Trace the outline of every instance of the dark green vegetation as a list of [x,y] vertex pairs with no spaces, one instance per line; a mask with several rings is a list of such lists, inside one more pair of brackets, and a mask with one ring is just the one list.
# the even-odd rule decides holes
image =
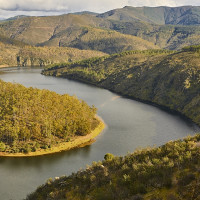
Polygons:
[[65,47],[37,47],[31,46],[17,40],[11,39],[4,36],[0,36],[0,66],[33,66],[37,65],[38,66],[42,66],[55,63],[66,62],[70,62],[74,61],[88,58],[96,56],[101,56],[106,55],[105,53],[96,51],[86,50],[81,50],[73,48]]
[[98,122],[95,118],[96,108],[90,107],[83,101],[78,100],[76,97],[72,97],[66,94],[62,95],[46,90],[42,90],[31,88],[27,88],[19,84],[5,83],[7,82],[0,81],[0,151],[8,153],[28,153],[31,151],[36,151],[42,148],[44,149],[49,148],[61,142],[68,142],[75,136],[80,136],[89,134],[98,124]]
[[[179,112],[191,119],[200,126],[200,97],[199,93],[200,89],[199,83],[200,79],[200,60],[199,47],[189,47],[180,52],[172,52],[164,50],[131,51],[105,57],[95,58],[78,62],[59,65],[55,65],[44,70],[44,75],[50,75],[69,78],[86,82],[111,90],[123,95],[130,97],[157,104]],[[197,48],[194,50],[189,50]]]
[[105,154],[105,160],[101,162],[93,162],[93,164],[85,170],[81,170],[67,177],[61,177],[54,181],[50,178],[45,184],[41,186],[33,193],[28,196],[27,200],[63,199],[84,200],[123,200],[174,200],[196,200],[200,198],[200,175],[199,171],[200,161],[200,149],[199,147],[200,135],[195,135],[197,136],[187,138],[183,140],[171,141],[160,147],[156,148],[148,148],[137,151],[124,157],[116,157],[111,154]]
[[112,10],[102,14],[97,14],[88,12],[84,12],[59,16],[39,17],[17,17],[0,24],[0,34],[19,41],[25,42],[31,45],[42,46],[73,47],[81,49],[86,49],[102,51],[106,53],[119,53],[125,50],[140,50],[162,48],[173,50],[178,50],[186,46],[192,45],[196,45],[200,43],[200,27],[198,26],[200,23],[200,7],[186,6],[177,8],[161,7],[154,8],[148,7],[137,8],[131,7],[126,7],[119,9]]

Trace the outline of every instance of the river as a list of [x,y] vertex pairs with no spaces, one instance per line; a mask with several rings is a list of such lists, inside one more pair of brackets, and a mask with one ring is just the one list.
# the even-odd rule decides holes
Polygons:
[[157,145],[158,146],[163,144],[170,140],[174,140],[198,132],[199,128],[195,125],[179,116],[164,111],[156,107],[125,98],[109,91],[85,84],[61,78],[51,77],[40,75],[41,69],[35,68],[10,68],[1,70],[0,79],[6,81],[20,83],[28,87],[34,87],[42,89],[48,89],[61,94],[67,93],[71,95],[75,95],[79,98],[84,100],[90,105],[95,105],[98,109],[98,115],[102,117],[106,124],[105,130],[96,138],[96,142],[89,146],[82,148],[54,154],[36,157],[18,158],[0,158],[0,200],[17,200],[25,198],[27,194],[34,191],[40,185],[44,183],[48,178],[71,174],[81,168],[85,168],[87,164],[91,164],[94,161],[98,161],[103,159],[105,154],[109,152],[118,155],[124,155],[128,152],[132,152],[138,148]]

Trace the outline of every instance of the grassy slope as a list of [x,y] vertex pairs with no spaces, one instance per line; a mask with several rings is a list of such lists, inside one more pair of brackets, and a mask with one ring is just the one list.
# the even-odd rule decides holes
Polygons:
[[[33,45],[48,46],[66,46],[77,47],[83,49],[93,49],[106,51],[105,46],[110,48],[109,53],[115,53],[124,50],[137,49],[139,46],[147,48],[154,48],[152,44],[159,46],[160,48],[175,49],[180,49],[184,46],[199,44],[200,40],[200,28],[197,26],[183,26],[161,25],[152,24],[152,22],[148,23],[146,19],[155,18],[154,14],[158,12],[154,12],[149,8],[145,8],[149,11],[146,13],[153,16],[148,17],[137,18],[137,20],[129,19],[130,15],[133,15],[132,10],[142,9],[140,8],[134,8],[128,7],[117,10],[110,16],[106,16],[106,13],[96,17],[95,15],[87,14],[77,15],[71,14],[59,16],[39,17],[25,17],[1,23],[0,26],[0,33],[4,35]],[[147,41],[140,40],[140,39],[112,32],[112,36],[109,30],[114,30],[124,34],[132,35],[143,39]],[[187,18],[192,19],[194,18],[193,11],[187,12]],[[156,8],[162,16],[165,11],[160,8]],[[168,19],[174,13],[168,13]],[[91,37],[91,41],[87,41],[87,37]],[[164,20],[160,16],[159,20]],[[121,12],[123,13],[123,17],[121,16]],[[146,41],[152,42],[151,44],[147,42]],[[118,44],[115,43],[117,39]],[[100,28],[104,30],[99,30]],[[99,48],[97,47],[101,44]]]
[[6,37],[0,36],[0,66],[23,66],[40,65],[44,65],[63,62],[74,61],[88,58],[93,57],[106,55],[105,53],[96,51],[86,50],[81,50],[73,48],[65,47],[35,47],[28,45],[25,44],[16,40],[13,40]]
[[26,17],[11,21],[6,22],[0,25],[0,32],[4,35],[6,35],[11,38],[14,38],[32,45],[47,46],[52,46],[75,47],[81,49],[86,49],[97,50],[102,51],[108,53],[113,53],[120,52],[126,50],[145,49],[158,48],[152,43],[130,35],[126,35],[122,34],[106,29],[93,28],[96,27],[106,28],[110,27],[111,22],[107,20],[95,17],[95,16],[86,14],[78,15],[68,14],[68,15],[44,17]]
[[114,53],[118,53],[127,50],[139,50],[152,49],[156,49],[160,48],[152,43],[135,36],[122,34],[115,31],[89,27],[71,27],[67,29],[67,30],[62,32],[62,34],[60,33],[47,42],[46,41],[43,45],[51,46],[59,43],[60,46],[67,46],[74,47],[80,49],[90,49],[100,51],[111,54]]
[[54,181],[50,178],[45,184],[41,186],[33,193],[28,196],[26,200],[31,200],[38,199],[42,200],[49,199],[54,200],[58,199],[89,200],[114,200],[180,200],[199,199],[200,195],[199,187],[200,187],[199,163],[200,159],[200,147],[199,149],[200,134],[192,138],[190,137],[182,141],[180,140],[172,142],[172,141],[158,148],[150,148],[139,150],[124,157],[115,157],[111,154],[107,154],[104,161],[95,162],[85,170],[81,170],[67,177],[62,177],[58,178]]
[[44,74],[70,78],[88,82],[111,90],[130,97],[154,103],[177,111],[183,114],[195,122],[200,126],[200,98],[199,94],[200,68],[200,54],[197,52],[179,52],[175,53],[166,51],[155,51],[150,51],[136,52],[130,52],[113,55],[109,57],[88,60],[71,64],[64,65],[51,68],[44,72]]

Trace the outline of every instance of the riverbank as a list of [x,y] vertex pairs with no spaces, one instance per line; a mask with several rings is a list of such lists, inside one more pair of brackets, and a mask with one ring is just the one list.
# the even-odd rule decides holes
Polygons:
[[8,65],[0,65],[0,68],[7,68],[11,66]]
[[145,52],[125,52],[122,54],[113,55],[102,60],[100,58],[94,61],[91,59],[74,63],[69,63],[65,66],[58,66],[60,65],[45,68],[41,74],[71,79],[85,82],[104,88],[126,97],[156,106],[171,112],[175,112],[181,114],[200,126],[200,109],[199,104],[200,98],[198,94],[199,92],[198,75],[200,71],[199,59],[199,55],[192,52],[180,51],[182,52],[169,52],[165,54],[161,52],[154,52],[154,54]]
[[97,116],[96,118],[99,122],[98,126],[89,134],[85,136],[77,136],[73,138],[72,138],[70,142],[65,142],[61,143],[56,146],[54,146],[50,149],[41,149],[35,152],[26,153],[8,153],[0,152],[0,157],[24,157],[39,156],[56,153],[64,151],[67,151],[75,148],[79,148],[92,144],[94,141],[95,143],[95,138],[102,132],[105,127],[105,125],[103,121],[100,117]]
[[[147,100],[140,98],[135,97],[134,95],[126,94],[124,92],[115,90],[115,89],[108,87],[105,86],[97,83],[91,82],[87,80],[82,79],[78,77],[65,76],[65,77],[60,76],[60,78],[64,78],[70,80],[77,81],[75,82],[83,83],[88,85],[93,86],[104,89],[108,90],[111,92],[116,93],[114,94],[119,95],[122,97],[132,100],[136,101],[149,105],[156,107],[168,113],[174,114],[178,116],[184,120],[185,120],[189,123],[193,123],[194,124],[198,127],[200,127],[200,122],[198,122],[194,120],[193,119],[182,112],[171,108],[167,106],[157,103],[159,102],[155,102],[148,100]],[[41,74],[43,75],[48,76],[52,76],[44,73],[43,73]],[[57,76],[52,75],[55,77]]]

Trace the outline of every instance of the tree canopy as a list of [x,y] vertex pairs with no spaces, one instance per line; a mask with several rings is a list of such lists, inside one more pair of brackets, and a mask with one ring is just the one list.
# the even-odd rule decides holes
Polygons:
[[59,141],[67,140],[76,135],[85,135],[91,132],[92,127],[95,120],[94,119],[96,112],[96,108],[88,106],[85,102],[78,99],[74,96],[70,96],[66,94],[62,95],[46,90],[35,89],[31,87],[27,88],[19,84],[7,83],[0,80],[0,151],[17,152],[22,152],[31,151],[41,147],[46,148]]

